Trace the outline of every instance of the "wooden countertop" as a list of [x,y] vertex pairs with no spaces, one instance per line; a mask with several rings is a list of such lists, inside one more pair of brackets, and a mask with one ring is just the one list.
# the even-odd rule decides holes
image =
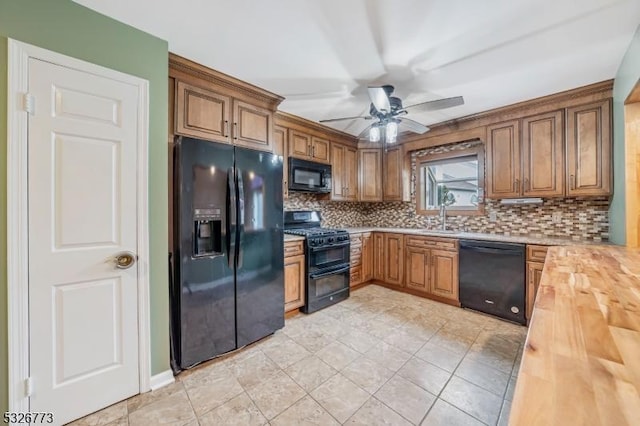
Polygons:
[[510,426],[548,425],[640,425],[640,250],[613,246],[569,246],[551,248],[548,252],[527,337],[510,416]]
[[516,243],[553,246],[582,244],[591,245],[593,244],[598,245],[608,244],[608,242],[596,241],[575,240],[553,237],[549,237],[542,235],[508,235],[483,233],[457,232],[440,232],[436,229],[398,228],[368,227],[358,227],[356,228],[344,228],[350,233],[375,232],[380,232],[399,233],[409,235],[415,235],[447,238],[477,240],[512,243]]

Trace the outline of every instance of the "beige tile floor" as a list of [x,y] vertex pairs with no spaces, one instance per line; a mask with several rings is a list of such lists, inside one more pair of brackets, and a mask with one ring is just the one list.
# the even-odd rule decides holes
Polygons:
[[327,425],[344,424],[377,425],[506,425],[517,375],[526,328],[468,311],[372,285],[353,292],[350,299],[311,315],[298,315],[286,321],[286,327],[272,336],[233,354],[210,362],[180,375],[175,383],[156,391],[136,396],[77,421],[74,425],[261,425]]

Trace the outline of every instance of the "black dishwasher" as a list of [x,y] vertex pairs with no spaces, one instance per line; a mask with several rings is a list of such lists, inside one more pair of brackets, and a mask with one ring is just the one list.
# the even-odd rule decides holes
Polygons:
[[491,242],[472,240],[460,240],[459,265],[459,292],[460,302],[462,306],[497,316],[521,324],[526,324],[525,313],[525,245],[521,244]]

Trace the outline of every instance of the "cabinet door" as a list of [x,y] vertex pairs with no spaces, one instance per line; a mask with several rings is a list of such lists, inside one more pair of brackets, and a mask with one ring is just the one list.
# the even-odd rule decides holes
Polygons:
[[564,195],[564,169],[562,110],[522,119],[523,195],[529,197],[551,197]]
[[358,151],[359,157],[359,201],[382,201],[382,172],[381,149],[373,148],[375,149],[362,149]]
[[349,147],[345,147],[344,152],[344,173],[343,175],[345,179],[346,191],[345,199],[352,201],[357,201],[358,197],[358,169],[357,150]]
[[301,132],[294,130],[289,130],[289,139],[288,154],[289,156],[308,160],[310,158],[311,144],[311,136]]
[[526,299],[526,317],[528,321],[531,319],[533,309],[536,295],[539,287],[540,281],[542,274],[544,263],[534,262],[527,262],[527,276]]
[[457,301],[459,300],[458,294],[459,290],[459,281],[458,270],[459,266],[458,259],[458,253],[454,252],[438,250],[431,250],[431,279],[430,288],[433,295]]
[[385,281],[385,252],[384,233],[373,233],[373,278],[378,281]]
[[298,255],[300,256],[285,257],[284,262],[285,288],[285,312],[298,308],[304,305],[305,301],[305,255]]
[[373,279],[373,238],[371,233],[363,233],[362,236],[362,270],[361,274],[362,278],[362,282],[366,282]]
[[408,172],[404,167],[404,150],[399,146],[387,149],[384,155],[383,164],[383,197],[384,201],[409,201],[408,186]]
[[272,151],[273,115],[272,111],[238,100],[234,100],[233,129],[233,143],[239,146],[266,151]]
[[175,104],[176,124],[175,133],[224,143],[230,143],[229,135],[231,98],[212,91],[191,85],[181,81],[177,81],[177,94]]
[[347,187],[345,172],[345,147],[341,145],[332,143],[331,145],[332,185],[331,200],[342,200],[346,199]]
[[611,140],[610,107],[609,99],[596,103],[567,109],[567,152],[568,196],[584,196],[607,195],[611,194]]
[[429,259],[430,251],[427,249],[405,246],[405,253],[406,264],[405,269],[405,283],[406,287],[415,290],[426,293],[430,292],[429,283]]
[[316,137],[312,137],[311,146],[311,157],[312,161],[330,164],[330,141]]
[[404,246],[404,238],[402,234],[385,233],[384,241],[385,249],[385,283],[392,284],[398,286],[403,286],[404,256],[403,258]]
[[486,160],[487,160],[487,198],[508,198],[519,197],[521,194],[521,184],[520,180],[521,172],[520,140],[519,131],[519,121],[512,121],[490,126],[487,127]]
[[288,148],[287,143],[288,129],[280,126],[274,126],[273,139],[273,150],[274,154],[279,155],[283,157],[283,198],[286,199],[288,198],[288,157],[287,152]]

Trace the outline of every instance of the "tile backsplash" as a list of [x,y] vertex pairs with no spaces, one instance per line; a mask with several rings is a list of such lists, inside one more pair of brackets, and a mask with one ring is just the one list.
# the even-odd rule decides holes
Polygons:
[[[498,200],[485,200],[485,214],[477,216],[447,216],[447,227],[454,230],[470,232],[492,233],[506,235],[527,235],[602,241],[608,240],[609,227],[608,214],[610,201],[608,197],[585,198],[544,199],[542,204],[530,205],[501,205]],[[438,216],[416,215],[415,186],[415,158],[434,152],[443,152],[475,145],[482,142],[478,141],[441,146],[412,153],[411,202],[382,202],[374,203],[352,202],[336,202],[320,200],[313,194],[291,192],[285,203],[285,210],[318,210],[322,212],[323,226],[332,227],[353,227],[366,226],[412,228],[437,228],[441,222]],[[495,213],[496,221],[490,221],[491,212]],[[560,221],[554,222],[554,212]]]

